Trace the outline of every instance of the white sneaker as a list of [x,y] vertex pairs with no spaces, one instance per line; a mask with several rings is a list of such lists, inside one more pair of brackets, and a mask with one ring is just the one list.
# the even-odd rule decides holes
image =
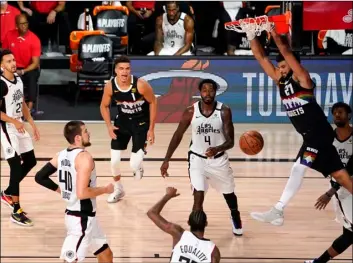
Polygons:
[[314,260],[308,260],[304,261],[304,263],[314,263],[316,261]]
[[115,203],[117,202],[125,196],[125,193],[122,187],[117,184],[115,184],[114,187],[114,192],[109,195],[107,201],[109,203]]
[[284,219],[283,211],[280,211],[274,207],[270,210],[268,211],[263,213],[257,212],[253,212],[250,214],[252,218],[261,222],[271,223],[272,225],[279,226],[283,225]]
[[243,234],[242,224],[240,222],[240,225],[238,226],[233,218],[231,218],[232,228],[233,234],[237,236],[242,236]]
[[141,180],[143,176],[144,172],[144,170],[145,169],[141,168],[139,170],[133,173],[133,177],[134,175],[135,180]]

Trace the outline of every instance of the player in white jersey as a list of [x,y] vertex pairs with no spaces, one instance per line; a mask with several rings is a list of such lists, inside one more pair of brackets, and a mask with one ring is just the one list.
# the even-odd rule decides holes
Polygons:
[[[333,202],[336,218],[343,226],[343,234],[334,241],[329,249],[324,252],[319,258],[313,260],[305,261],[305,263],[326,263],[341,254],[353,244],[353,229],[352,208],[353,204],[352,200],[352,196],[346,189],[341,187],[332,177],[331,180],[331,189],[321,196],[320,196],[315,206],[319,210],[324,209],[334,195]],[[352,111],[349,105],[342,102],[338,102],[332,106],[332,113],[334,120],[334,122],[337,127],[335,131],[336,133],[334,144],[337,149],[342,161],[350,175],[353,175],[353,158],[352,154],[353,150],[353,129],[350,125]]]
[[156,36],[154,46],[154,51],[147,55],[192,55],[191,50],[192,45],[194,36],[194,22],[192,18],[186,14],[179,11],[179,3],[175,1],[166,2],[166,10],[167,12],[160,16],[156,20]]
[[11,221],[22,226],[32,226],[33,222],[27,217],[20,205],[20,183],[26,176],[29,172],[36,164],[36,158],[34,152],[32,140],[30,134],[26,131],[22,118],[24,117],[31,126],[33,130],[34,139],[39,140],[39,132],[31,116],[30,111],[25,102],[23,92],[23,84],[20,77],[16,73],[17,68],[14,56],[10,50],[2,50],[0,57],[1,67],[3,71],[0,78],[1,90],[1,99],[0,103],[1,113],[0,130],[1,144],[3,151],[3,156],[7,161],[10,167],[10,176],[9,185],[7,189],[1,192],[1,201],[14,210],[11,215]]
[[221,258],[220,252],[217,246],[210,240],[204,238],[204,234],[207,223],[207,216],[203,210],[193,211],[190,213],[188,223],[190,227],[190,231],[185,230],[179,225],[169,222],[164,218],[160,214],[163,208],[168,201],[173,198],[179,196],[176,189],[172,187],[167,187],[166,192],[162,199],[151,208],[147,213],[148,216],[159,228],[173,237],[173,248],[170,263],[197,263],[202,262],[215,263],[219,263]]
[[243,234],[241,218],[239,213],[237,197],[234,192],[235,186],[233,172],[230,166],[228,155],[226,151],[234,147],[234,130],[231,111],[229,107],[215,100],[216,94],[218,87],[217,83],[211,79],[204,79],[199,84],[199,88],[202,99],[186,109],[169,145],[164,161],[161,167],[161,174],[163,177],[168,176],[169,161],[182,139],[183,135],[190,125],[192,126],[192,139],[188,156],[189,166],[189,176],[193,190],[194,200],[193,211],[203,210],[204,194],[207,190],[209,184],[223,195],[231,212],[232,234],[240,236]]
[[[35,179],[37,183],[53,191],[58,192],[66,203],[65,218],[65,223],[67,231],[67,235],[62,247],[60,258],[68,262],[80,262],[84,261],[89,250],[91,250],[100,263],[108,263],[113,262],[113,255],[111,250],[108,245],[106,238],[96,218],[96,197],[103,194],[108,194],[113,192],[113,185],[110,184],[104,187],[96,187],[96,173],[94,160],[91,155],[85,148],[91,145],[90,140],[90,135],[84,123],[80,121],[70,121],[65,126],[64,131],[64,135],[69,144],[69,147],[61,151],[36,174]],[[49,177],[56,172],[59,186]]]

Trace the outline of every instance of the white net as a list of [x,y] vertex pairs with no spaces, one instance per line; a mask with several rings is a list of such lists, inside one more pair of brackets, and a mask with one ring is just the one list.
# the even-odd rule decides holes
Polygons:
[[266,31],[269,32],[273,29],[274,25],[274,23],[269,21],[267,16],[262,16],[260,17],[252,18],[240,19],[237,24],[233,23],[234,24],[226,24],[225,27],[226,30],[230,30],[235,31],[239,33],[246,33],[249,40],[261,35],[262,31]]

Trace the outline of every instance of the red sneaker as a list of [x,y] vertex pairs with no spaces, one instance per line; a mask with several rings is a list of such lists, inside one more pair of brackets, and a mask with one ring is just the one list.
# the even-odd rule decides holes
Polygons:
[[13,209],[13,206],[12,197],[5,194],[4,191],[1,191],[1,202],[5,204],[12,209]]

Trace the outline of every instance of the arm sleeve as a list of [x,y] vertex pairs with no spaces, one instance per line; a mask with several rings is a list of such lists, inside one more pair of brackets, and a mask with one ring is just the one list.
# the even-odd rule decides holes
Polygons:
[[35,176],[35,181],[39,184],[53,191],[55,191],[57,190],[59,186],[53,181],[49,178],[50,176],[51,175],[56,172],[57,169],[49,162],[39,171],[38,171],[36,175]]

